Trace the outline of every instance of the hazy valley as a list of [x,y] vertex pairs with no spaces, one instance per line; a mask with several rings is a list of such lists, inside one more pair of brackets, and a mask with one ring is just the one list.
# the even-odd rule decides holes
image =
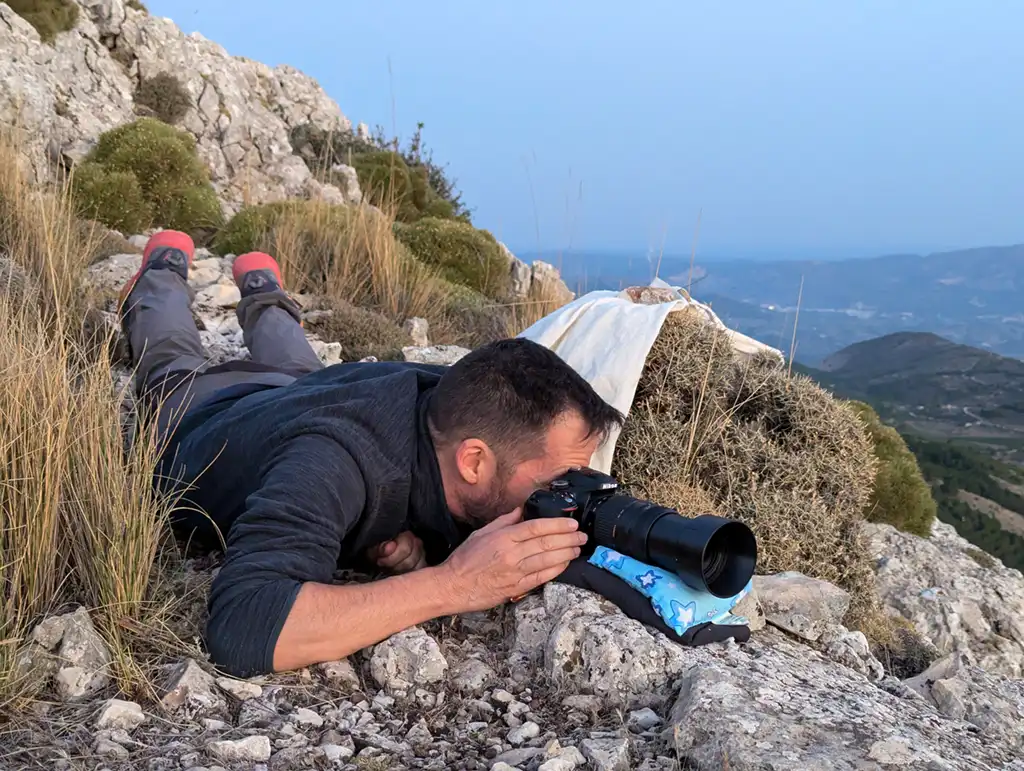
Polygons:
[[[657,274],[674,285],[691,286],[695,298],[710,304],[727,325],[789,352],[799,304],[795,359],[813,366],[845,346],[896,332],[929,332],[956,342],[1019,358],[1024,357],[1024,245],[986,247],[924,255],[890,255],[871,258],[828,261],[703,261],[698,257],[691,274],[689,257],[664,256]],[[546,254],[545,259],[561,265],[567,283],[578,290],[611,289],[650,281],[659,265],[656,257],[582,253]]]

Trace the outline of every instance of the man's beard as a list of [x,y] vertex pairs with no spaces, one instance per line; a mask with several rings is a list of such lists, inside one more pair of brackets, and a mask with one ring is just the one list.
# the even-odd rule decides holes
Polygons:
[[508,513],[515,509],[521,502],[512,501],[506,488],[507,483],[511,477],[510,471],[499,467],[498,472],[489,489],[481,493],[478,497],[462,501],[462,519],[475,529],[485,526],[498,517]]

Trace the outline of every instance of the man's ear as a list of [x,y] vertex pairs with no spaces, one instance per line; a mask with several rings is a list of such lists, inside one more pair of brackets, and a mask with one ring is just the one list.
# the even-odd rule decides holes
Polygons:
[[466,484],[477,485],[487,481],[494,473],[495,460],[493,453],[484,441],[470,437],[459,444],[455,454],[456,467],[461,478]]

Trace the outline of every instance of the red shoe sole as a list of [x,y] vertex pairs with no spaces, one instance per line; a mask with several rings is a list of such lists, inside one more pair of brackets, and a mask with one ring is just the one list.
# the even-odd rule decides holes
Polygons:
[[187,254],[189,267],[193,264],[195,249],[194,242],[188,234],[179,231],[165,230],[154,234],[150,238],[144,249],[141,266],[134,276],[130,279],[120,291],[118,304],[119,310],[122,306],[145,268],[151,255],[157,248],[168,247],[179,249]]
[[240,286],[244,275],[253,270],[270,270],[274,275],[279,286],[284,287],[279,265],[275,259],[266,253],[258,252],[250,252],[237,256],[233,264],[232,273],[235,283]]

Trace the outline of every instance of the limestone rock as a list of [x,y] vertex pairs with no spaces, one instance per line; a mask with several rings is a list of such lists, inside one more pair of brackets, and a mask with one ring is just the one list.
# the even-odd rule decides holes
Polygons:
[[653,728],[663,722],[660,716],[648,707],[639,710],[633,711],[628,715],[627,726],[631,729],[637,732],[642,732]]
[[575,294],[562,280],[557,269],[552,265],[543,261],[537,260],[532,263],[531,293],[535,297],[560,304],[565,304],[570,302],[575,298]]
[[350,661],[346,658],[336,661],[320,663],[318,668],[326,679],[333,685],[349,691],[357,691],[361,686],[359,677]]
[[22,125],[34,176],[40,181],[49,175],[51,160],[69,164],[84,157],[101,133],[135,119],[134,91],[141,81],[167,72],[179,79],[191,103],[180,125],[196,138],[198,154],[210,170],[212,183],[225,202],[228,214],[238,209],[246,195],[253,204],[308,195],[344,202],[358,202],[358,184],[341,172],[334,177],[345,182],[345,190],[316,183],[304,161],[293,153],[289,135],[294,128],[308,124],[327,131],[349,131],[352,125],[314,80],[289,66],[270,67],[241,57],[234,57],[198,33],[186,34],[170,20],[125,8],[124,0],[77,0],[81,10],[75,29],[57,37],[53,45],[43,44],[32,27],[7,7],[0,8],[0,122]]
[[748,620],[748,627],[752,633],[757,632],[765,628],[767,622],[766,621],[764,610],[760,602],[756,589],[752,589],[733,609],[733,614],[737,616],[743,617]]
[[213,677],[202,669],[193,659],[187,659],[175,667],[170,673],[160,701],[163,707],[170,712],[180,710],[193,715],[226,710],[226,702],[216,689]]
[[926,698],[943,715],[954,720],[965,721],[976,726],[981,734],[995,742],[1017,748],[1024,753],[1024,680],[1014,680],[989,674],[977,667],[969,651],[957,651],[935,662],[924,673],[905,681],[905,685]]
[[110,679],[109,672],[111,657],[105,643],[95,629],[88,613],[83,607],[62,617],[63,631],[58,651],[59,667],[56,676],[58,694],[65,700],[77,700],[89,696],[106,686]]
[[127,761],[130,755],[129,750],[120,744],[104,736],[99,736],[94,743],[93,747],[93,751],[96,755],[114,760]]
[[121,729],[127,731],[132,731],[147,720],[139,704],[129,701],[124,701],[117,699],[109,699],[102,707],[95,723],[95,727],[100,730],[109,729]]
[[195,301],[198,306],[210,306],[220,308],[236,307],[241,298],[239,289],[233,282],[213,283],[197,293]]
[[1024,678],[1024,576],[1020,571],[1003,567],[1000,562],[993,568],[983,568],[967,554],[970,544],[958,535],[952,526],[936,521],[931,538],[926,539],[901,532],[888,525],[864,524],[872,552],[877,558],[876,585],[883,601],[888,608],[912,621],[919,633],[943,654],[966,650],[973,654],[979,667],[990,673]]
[[593,768],[599,771],[630,771],[629,745],[625,739],[606,738],[584,739],[580,746],[584,757],[591,762]]
[[239,701],[245,701],[249,699],[258,698],[262,697],[262,687],[258,684],[243,680],[239,680],[226,677],[218,677],[215,682],[220,689],[229,694]]
[[512,745],[517,746],[524,744],[528,740],[535,738],[540,735],[540,729],[538,724],[529,720],[521,726],[512,729],[508,732],[507,739]]
[[407,692],[412,688],[438,682],[443,679],[448,669],[448,663],[433,638],[418,627],[412,627],[391,637],[375,646],[370,661],[371,675],[379,686],[391,692]]
[[314,352],[326,366],[331,366],[342,362],[342,348],[339,342],[332,342],[326,343],[315,338],[310,338],[310,344]]
[[426,347],[414,346],[407,346],[402,349],[404,361],[435,365],[451,365],[470,352],[469,349],[454,345],[435,345]]
[[685,650],[659,633],[650,631],[640,623],[617,611],[599,616],[579,616],[558,623],[553,630],[545,648],[545,670],[555,681],[565,683],[570,687],[600,694],[613,701],[627,700],[664,687],[684,668],[686,657]]
[[464,694],[480,694],[488,684],[497,679],[497,675],[492,668],[482,661],[476,658],[468,658],[456,666],[452,678],[452,683],[455,688]]
[[828,625],[840,623],[848,610],[850,598],[847,592],[831,584],[793,572],[789,572],[768,576],[755,576],[754,585],[766,618],[769,623],[809,641],[816,641]]
[[333,177],[337,187],[339,189],[345,203],[349,205],[358,205],[362,200],[362,195],[356,170],[352,167],[344,164],[336,164],[332,166]]
[[823,651],[827,657],[862,674],[873,682],[881,680],[885,674],[884,667],[871,652],[867,637],[861,631],[850,631],[840,625],[828,625],[822,632],[818,641],[823,647]]
[[543,261],[535,261],[532,266],[521,260],[512,253],[505,244],[498,242],[499,247],[509,266],[510,291],[514,299],[523,300],[530,298],[565,304],[574,299],[575,295],[562,280],[557,269],[552,265]]
[[[20,126],[27,159],[36,182],[48,179],[54,162],[63,163],[83,158],[101,133],[133,119],[132,82],[101,41],[101,33],[88,12],[81,13],[76,29],[58,36],[52,45],[44,44],[35,29],[6,5],[0,3],[0,123]],[[99,8],[97,16],[103,19],[105,11]]]
[[211,756],[220,761],[227,763],[243,763],[264,762],[270,759],[271,751],[270,739],[266,736],[258,735],[236,740],[222,740],[210,742],[207,746],[207,750]]
[[429,325],[426,319],[418,317],[414,317],[406,320],[403,326],[403,330],[410,336],[413,346],[420,347],[427,347],[430,345],[429,338]]
[[860,675],[775,632],[768,631],[744,645],[710,645],[688,650],[688,663],[665,735],[674,743],[683,766],[722,768],[725,756],[731,771],[760,771],[768,758],[774,771],[817,769],[882,769],[892,767],[950,769],[1005,768],[1020,752],[1012,743],[981,735],[975,726],[945,717],[924,700],[902,698],[882,691]]
[[571,689],[598,694],[613,701],[626,700],[664,686],[684,669],[685,649],[669,641],[664,635],[649,630],[638,622],[628,618],[611,603],[590,592],[559,583],[549,583],[538,593],[521,600],[515,607],[515,626],[510,661],[513,670],[525,673],[533,666],[542,665],[548,676]]

